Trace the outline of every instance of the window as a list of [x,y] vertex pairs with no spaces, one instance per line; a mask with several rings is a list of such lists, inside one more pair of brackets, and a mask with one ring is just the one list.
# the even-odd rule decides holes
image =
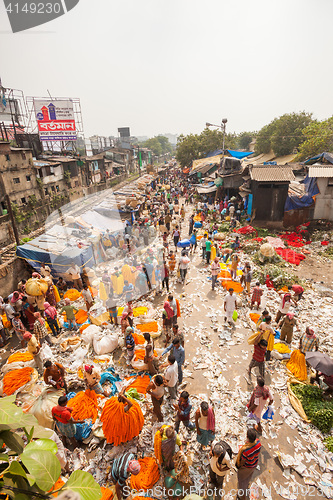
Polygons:
[[4,155],[6,156],[6,160],[9,161],[10,161],[10,155],[8,154]]
[[331,178],[328,178],[328,181],[327,185],[329,186],[333,186],[333,177],[329,177]]
[[22,198],[21,199],[22,204],[26,204],[26,198],[24,197]]
[[59,192],[60,190],[59,185],[56,186],[56,191]]
[[48,195],[48,189],[46,188],[44,189],[45,195]]
[[13,178],[14,185],[15,184],[19,184],[20,182],[20,178]]
[[53,192],[55,192],[55,186],[51,186],[52,193]]
[[31,180],[31,176],[30,175],[26,175],[26,179],[29,183]]

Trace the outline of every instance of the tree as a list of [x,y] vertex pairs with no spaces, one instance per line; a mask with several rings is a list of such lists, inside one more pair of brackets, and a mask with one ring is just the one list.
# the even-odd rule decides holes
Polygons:
[[[222,149],[223,145],[223,132],[219,130],[206,128],[200,134],[180,135],[178,139],[176,151],[176,157],[183,169],[186,166],[191,166],[193,160],[203,158],[208,154],[218,149]],[[225,139],[225,149],[234,149],[236,146],[236,138],[235,134],[226,134]]]
[[299,161],[314,156],[323,152],[333,152],[333,117],[328,119],[321,122],[314,122],[307,126],[303,131],[304,142],[300,145],[298,154],[296,158]]
[[251,143],[256,134],[252,132],[243,132],[239,134],[237,138],[237,144],[238,148],[244,150],[248,151]]
[[[56,454],[58,450],[54,441],[49,438],[53,431],[39,426],[36,418],[32,415],[23,413],[22,409],[15,405],[16,395],[0,398],[0,446],[2,453],[0,453],[0,498],[9,498],[19,500],[29,500],[39,498],[50,498],[49,491],[53,489],[61,473],[61,466]],[[101,490],[91,474],[80,470],[73,472],[66,484],[61,487],[61,491],[70,490],[78,493],[82,500],[99,500],[101,496]]]
[[162,154],[162,148],[161,144],[157,138],[155,137],[149,139],[143,143],[143,147],[150,149],[152,152],[153,150],[154,155],[159,156]]
[[312,114],[304,112],[287,114],[275,119],[269,124],[263,127],[257,135],[256,146],[255,150],[257,154],[264,153],[268,153],[272,150],[276,156],[281,156],[293,153],[304,140],[303,131],[312,121]]
[[142,146],[149,149],[153,151],[153,153],[157,156],[163,155],[169,153],[171,153],[173,149],[167,137],[160,135],[153,137],[142,143]]

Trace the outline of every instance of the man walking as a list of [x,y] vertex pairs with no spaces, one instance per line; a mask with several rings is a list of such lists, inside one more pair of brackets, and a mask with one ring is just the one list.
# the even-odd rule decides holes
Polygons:
[[181,346],[179,337],[175,337],[172,342],[162,353],[159,359],[160,359],[168,352],[172,350],[172,354],[173,354],[177,363],[178,369],[178,380],[179,384],[181,384],[183,379],[183,376],[182,367],[184,363],[185,359],[185,351],[183,347]]
[[248,498],[247,492],[252,477],[259,460],[259,456],[261,448],[260,442],[257,438],[257,434],[255,429],[251,428],[247,430],[247,440],[245,444],[241,447],[238,453],[236,461],[236,466],[238,470],[237,474],[238,484],[238,491],[237,498],[240,500],[244,500]]
[[228,321],[229,325],[233,323],[233,314],[236,309],[237,311],[237,302],[235,294],[234,296],[234,292],[233,288],[230,288],[229,291],[224,300],[225,321]]
[[219,259],[220,258],[216,257],[215,258],[211,265],[212,283],[212,291],[214,291],[218,275],[220,271],[220,266]]

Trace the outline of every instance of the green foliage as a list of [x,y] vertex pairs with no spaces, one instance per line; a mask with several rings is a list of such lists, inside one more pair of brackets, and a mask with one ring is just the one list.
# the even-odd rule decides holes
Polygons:
[[171,144],[170,143],[168,138],[161,135],[160,135],[153,137],[142,143],[142,146],[149,149],[153,151],[153,153],[157,156],[163,155],[167,153],[171,153],[173,149]]
[[314,156],[323,152],[329,152],[333,151],[333,117],[328,119],[321,122],[313,122],[310,124],[302,131],[303,135],[303,141],[299,148],[299,152],[295,160],[303,160],[309,157]]
[[[54,431],[39,426],[38,422],[34,416],[23,413],[22,409],[15,405],[15,396],[0,398],[0,448],[3,452],[0,456],[0,485],[1,497],[8,495],[9,499],[22,500],[34,498],[34,494],[48,498],[47,492],[53,488],[61,473],[61,465],[56,455],[58,446],[49,438]],[[100,487],[89,473],[79,470],[73,473],[61,490],[71,489],[79,494],[82,500],[99,500],[101,496]],[[19,490],[24,490],[26,494],[19,492]]]
[[326,447],[329,451],[333,453],[333,436],[331,436],[327,437],[324,441],[324,443]]
[[319,387],[312,385],[306,385],[296,384],[291,386],[292,390],[301,402],[304,410],[307,416],[311,421],[322,433],[329,433],[333,425],[333,403],[330,401],[324,401],[323,396],[323,391]]
[[37,177],[36,179],[37,183],[39,189],[43,191],[44,187],[43,182],[41,178]]
[[[176,151],[176,157],[182,168],[191,166],[193,160],[203,158],[209,153],[217,149],[222,149],[223,145],[223,133],[219,130],[205,128],[201,134],[190,134],[186,136],[180,135],[178,139]],[[237,136],[234,134],[226,134],[225,139],[225,149],[235,149],[237,146]]]
[[252,132],[243,132],[239,134],[237,138],[237,146],[240,150],[241,149],[248,151],[249,149],[250,144],[255,136],[256,136],[256,134]]
[[272,150],[276,156],[281,156],[291,154],[297,149],[304,140],[303,130],[312,123],[312,114],[302,112],[300,113],[292,113],[283,115],[280,117],[275,119],[269,124],[264,126],[258,133],[257,137],[255,150],[257,154],[264,153],[268,153]]

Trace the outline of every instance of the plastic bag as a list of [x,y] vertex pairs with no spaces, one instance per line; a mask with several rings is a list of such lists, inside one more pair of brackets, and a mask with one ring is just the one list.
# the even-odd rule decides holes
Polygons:
[[81,339],[87,344],[91,345],[93,342],[95,335],[98,335],[98,337],[101,333],[101,328],[95,325],[90,325],[84,330],[81,336]]
[[104,335],[99,339],[95,337],[93,341],[93,346],[96,354],[99,355],[109,353],[114,351],[118,346],[118,336],[116,335]]
[[238,317],[238,313],[237,310],[234,310],[232,317],[233,321],[236,321]]
[[267,420],[273,420],[274,412],[273,408],[270,406],[269,405],[262,417],[262,419]]
[[71,362],[70,368],[71,370],[76,371],[83,363],[84,359],[86,359],[88,355],[88,349],[82,347],[78,347],[80,348],[76,349],[69,359],[70,364]]
[[63,390],[55,390],[52,388],[46,388],[37,399],[32,407],[28,411],[28,413],[34,415],[38,421],[39,425],[48,428],[53,428],[54,422],[52,416],[52,408],[58,404],[58,398],[63,395]]

